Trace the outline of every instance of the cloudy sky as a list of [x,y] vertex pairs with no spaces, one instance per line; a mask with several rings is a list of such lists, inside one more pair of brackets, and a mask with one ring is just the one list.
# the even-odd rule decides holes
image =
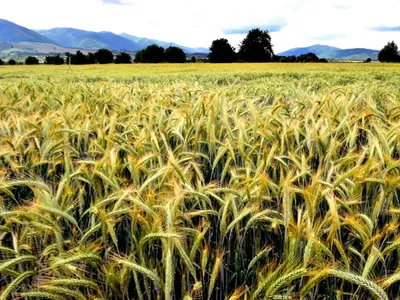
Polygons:
[[205,0],[198,1],[189,0],[36,0],[0,0],[0,17],[29,28],[38,29],[47,29],[55,27],[72,27],[86,30],[101,31],[111,31],[119,34],[125,32],[136,36],[152,38],[194,47],[209,47],[213,39],[225,37],[236,47],[249,29],[257,27],[270,30],[275,53],[295,47],[309,46],[315,44],[324,44],[344,48],[362,47],[380,49],[389,41],[393,40],[400,45],[400,0],[382,0],[378,1],[362,0]]

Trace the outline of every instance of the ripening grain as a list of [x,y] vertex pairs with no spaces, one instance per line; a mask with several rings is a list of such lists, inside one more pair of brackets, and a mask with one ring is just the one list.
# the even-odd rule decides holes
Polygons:
[[0,299],[279,299],[347,296],[363,299],[394,299],[399,296],[400,204],[400,69],[397,65],[365,64],[248,64],[221,65],[188,64],[176,66],[158,65],[59,67],[0,67]]

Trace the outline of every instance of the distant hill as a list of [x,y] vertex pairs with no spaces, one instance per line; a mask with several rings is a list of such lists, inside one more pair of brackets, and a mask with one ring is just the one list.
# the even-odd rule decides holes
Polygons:
[[324,45],[312,45],[314,46],[298,48],[294,48],[278,54],[280,56],[298,56],[304,54],[310,53],[310,52],[315,54],[316,55],[321,58],[331,58],[328,56],[330,56],[335,52],[342,49],[338,48]]
[[167,42],[151,39],[139,37],[134,36],[129,34],[124,33],[119,35],[121,36],[138,44],[139,44],[142,49],[145,48],[150,45],[155,44],[164,48],[167,48],[171,46],[175,46],[180,48],[186,53],[208,53],[210,49],[204,48],[192,48],[176,44],[171,42]]
[[309,47],[297,48],[291,49],[284,52],[279,53],[276,55],[283,56],[291,56],[293,55],[298,56],[304,54],[306,54],[310,52],[315,54],[321,58],[333,59],[342,60],[365,60],[370,57],[373,60],[377,60],[377,55],[378,57],[379,50],[375,50],[362,48],[346,49],[342,49],[325,45],[314,45]]
[[29,42],[49,44],[56,44],[54,41],[34,31],[3,19],[0,19],[0,42],[18,43],[21,42]]
[[38,30],[38,32],[46,37],[55,41],[56,43],[65,47],[84,49],[94,49],[105,48],[115,50],[137,51],[142,49],[139,44],[113,33],[109,32],[95,32],[82,30],[71,28],[55,28],[48,30]]
[[369,58],[373,60],[378,60],[378,58],[379,50],[375,50],[363,48],[356,48],[352,49],[345,49],[338,51],[337,55],[337,59],[350,60],[365,60]]
[[67,47],[89,49],[93,49],[106,48],[114,50],[139,51],[152,44],[156,44],[165,48],[171,46],[176,46],[182,48],[187,53],[204,52],[205,54],[209,50],[205,48],[192,48],[179,45],[173,43],[138,37],[124,33],[125,34],[118,35],[111,32],[98,32],[88,31],[71,28],[55,28],[48,30],[38,30],[38,32],[44,36],[53,40],[58,44]]
[[[208,49],[204,48],[192,48],[179,45],[174,43],[166,42],[145,38],[141,38],[126,34],[117,35],[111,32],[96,32],[70,28],[55,28],[47,30],[38,30],[34,31],[6,20],[0,19],[0,42],[7,43],[35,43],[30,45],[32,49],[27,49],[29,45],[25,44],[20,46],[21,52],[33,54],[38,53],[44,53],[42,48],[36,44],[55,45],[64,48],[95,50],[102,48],[106,48],[112,50],[121,51],[136,52],[143,49],[152,44],[156,44],[166,48],[172,45],[182,48],[187,53],[208,53]],[[2,57],[7,56],[2,51],[14,52],[18,52],[16,46],[3,44],[0,53]],[[50,47],[41,47],[45,49]]]

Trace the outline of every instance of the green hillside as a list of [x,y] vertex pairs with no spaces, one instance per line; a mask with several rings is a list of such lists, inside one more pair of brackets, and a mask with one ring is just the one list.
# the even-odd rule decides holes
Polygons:
[[303,54],[312,53],[316,54],[318,57],[322,58],[342,60],[365,60],[370,57],[373,60],[377,60],[377,58],[379,51],[370,49],[362,48],[346,49],[342,49],[325,45],[314,45],[309,47],[297,48],[291,49],[284,52],[279,53],[278,55],[283,56],[298,56]]
[[0,18],[0,42],[7,42],[11,43],[28,42],[40,43],[51,44],[57,44],[53,40],[27,28],[18,25],[9,21]]

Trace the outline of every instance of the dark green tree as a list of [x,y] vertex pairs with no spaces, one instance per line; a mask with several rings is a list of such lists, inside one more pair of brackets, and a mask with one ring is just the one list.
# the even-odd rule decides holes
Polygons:
[[94,54],[97,62],[100,64],[109,64],[113,62],[114,56],[112,52],[110,50],[106,49],[102,48],[104,49],[100,49]]
[[78,65],[82,65],[87,64],[87,56],[82,53],[82,52],[78,50],[76,53],[77,54],[71,54],[70,56],[71,64]]
[[241,43],[239,51],[239,60],[247,62],[268,62],[272,61],[274,54],[273,50],[273,46],[271,43],[271,37],[268,30],[262,30],[258,28],[250,30],[245,39]]
[[365,60],[365,63],[369,63],[373,60],[370,58],[369,58]]
[[171,63],[185,63],[186,61],[186,55],[182,49],[178,47],[170,46],[165,51],[165,61]]
[[193,55],[190,59],[191,64],[192,63],[196,63],[197,61],[196,57],[194,56]]
[[146,63],[159,63],[165,61],[165,53],[164,48],[159,46],[155,44],[153,44],[142,50],[141,57],[141,62]]
[[86,57],[86,64],[96,64],[96,58],[94,53],[89,52]]
[[128,64],[132,63],[132,58],[130,54],[123,52],[117,55],[116,54],[115,63],[118,64]]
[[65,59],[64,58],[59,55],[61,54],[57,54],[55,57],[54,61],[55,65],[63,65],[65,63]]
[[60,55],[60,54],[55,55],[57,56],[49,56],[45,57],[45,64],[56,65],[61,65],[65,63],[64,57],[63,59]]
[[391,42],[390,42],[386,45],[384,47],[379,53],[378,56],[379,61],[382,62],[400,62],[400,56],[398,53],[398,48],[397,44],[393,41]]
[[297,59],[296,56],[292,55],[294,56],[275,56],[274,54],[273,61],[275,62],[292,63],[296,63]]
[[229,43],[227,39],[223,38],[221,38],[213,41],[211,46],[210,49],[210,53],[208,54],[208,58],[211,63],[231,63],[236,61],[237,57],[234,47],[232,47]]
[[4,62],[1,58],[0,61],[0,65],[4,65]]
[[319,60],[318,56],[313,53],[310,52],[306,54],[303,54],[297,57],[297,62],[307,63],[314,62],[318,62]]
[[143,62],[143,50],[141,50],[139,51],[135,54],[134,62],[136,63],[140,63]]
[[9,59],[7,63],[9,65],[16,65],[16,61],[13,59]]
[[37,65],[39,64],[39,60],[36,57],[32,56],[28,56],[25,60],[25,64],[28,65]]

